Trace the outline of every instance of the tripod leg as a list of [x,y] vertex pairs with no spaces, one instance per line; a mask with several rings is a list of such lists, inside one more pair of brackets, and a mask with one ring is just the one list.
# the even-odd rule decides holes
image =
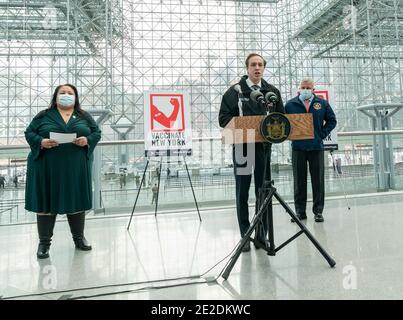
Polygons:
[[160,180],[162,169],[162,165],[163,157],[161,157],[158,176],[157,179],[158,177],[158,183],[156,199],[154,200],[156,200],[155,207],[155,217],[157,214],[158,202],[160,190],[160,182],[161,178]]
[[268,251],[267,251],[269,255],[275,255],[274,233],[273,218],[273,214],[272,201],[269,202],[268,207],[266,221],[267,227],[268,229],[269,245]]
[[[276,251],[275,252],[274,236],[273,217],[273,213],[272,202],[270,201],[267,205],[266,210],[262,213],[261,218],[255,229],[255,237],[253,240],[256,249],[263,249],[267,251],[268,255],[274,256]],[[256,205],[259,210],[260,208],[260,204],[264,203],[264,201],[268,195],[269,191],[272,189],[271,182],[265,182],[264,186],[259,190],[259,200]],[[267,240],[267,234],[268,236],[268,243]]]
[[[262,218],[257,225],[255,229],[255,239],[253,240],[259,241],[263,241],[265,247],[267,229],[266,228],[267,224],[263,224],[266,219],[266,214],[262,214]],[[259,190],[259,194],[258,201],[256,201],[255,212],[256,210],[255,214],[257,214],[261,206],[261,205],[264,201],[266,195],[264,191],[265,190],[262,186]],[[255,247],[260,249],[260,245],[259,247],[255,241]]]
[[[268,193],[272,186],[271,175],[271,168],[270,164],[271,158],[271,145],[263,144],[264,162],[256,160],[256,165],[258,170],[255,169],[254,175],[255,183],[260,183],[261,185],[258,192],[259,195],[257,204],[256,213],[268,195]],[[262,214],[261,222],[256,229],[255,235],[255,239],[254,243],[256,248],[260,248],[267,249],[266,238],[267,240],[267,234],[271,235],[273,234],[272,230],[269,230],[270,226],[270,221],[272,221],[272,217],[269,213],[271,209],[271,205],[269,205],[266,212]],[[262,171],[263,168],[263,176],[260,176],[256,173]],[[274,240],[271,241],[273,248],[274,246]]]
[[183,157],[187,173],[191,188],[193,196],[195,203],[199,218],[199,221],[202,221],[198,206],[198,205],[195,195],[192,182],[191,179],[188,168],[185,158],[185,156]]
[[274,196],[295,222],[299,227],[304,234],[305,232],[305,234],[318,250],[327,261],[329,263],[330,267],[335,267],[336,263],[327,253],[318,242],[305,226],[305,225],[301,223],[299,219],[296,216],[296,215],[283,199],[281,198],[277,192],[274,192]]
[[[273,219],[272,202],[269,202],[266,206],[266,210],[262,214],[260,220],[259,220],[255,230],[255,237],[253,240],[256,249],[261,249],[259,248],[266,250],[268,254],[274,256],[275,254],[274,234]],[[268,235],[268,241],[266,240]]]
[[136,198],[132,211],[128,226],[127,225],[127,230],[129,230],[133,215],[138,199],[141,189],[142,186],[145,179],[146,170],[147,170],[149,162],[149,160],[147,157],[147,162],[144,170],[142,178],[137,194]]
[[249,228],[245,234],[233,255],[231,256],[230,260],[223,273],[222,277],[226,280],[234,266],[242,251],[242,249],[245,245],[247,241],[249,241],[250,237],[254,230],[256,226],[260,221],[262,217],[262,214],[267,210],[267,206],[271,203],[271,200],[275,191],[274,187],[269,193],[265,200],[264,201],[258,212],[254,217],[251,223]]

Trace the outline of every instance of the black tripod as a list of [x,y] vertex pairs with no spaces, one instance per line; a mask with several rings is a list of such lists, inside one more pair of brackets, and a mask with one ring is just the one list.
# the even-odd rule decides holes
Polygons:
[[[255,238],[252,240],[256,248],[261,248],[266,251],[268,255],[274,256],[277,252],[299,236],[304,233],[319,251],[327,261],[331,267],[334,267],[336,263],[327,253],[309,231],[301,222],[293,211],[280,196],[275,188],[271,179],[270,168],[271,148],[271,144],[265,144],[265,157],[264,180],[263,185],[259,192],[259,198],[256,207],[258,209],[248,229],[225,268],[222,277],[226,280],[240,255],[246,243],[252,239],[250,237],[255,229]],[[281,205],[299,227],[301,230],[289,239],[276,248],[274,240],[273,214],[272,209],[272,199],[274,196]],[[268,241],[266,238],[266,233],[268,233]]]

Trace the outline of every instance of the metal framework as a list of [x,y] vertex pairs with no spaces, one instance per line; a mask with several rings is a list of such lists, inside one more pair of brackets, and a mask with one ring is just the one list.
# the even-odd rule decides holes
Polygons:
[[[268,61],[265,78],[271,83],[279,87],[285,100],[294,96],[300,79],[308,75],[316,80],[316,87],[329,90],[331,103],[337,113],[340,132],[371,128],[369,120],[355,109],[360,105],[374,103],[402,103],[402,76],[403,0],[311,0],[307,1],[287,0],[272,1],[188,0],[70,0],[51,1],[31,0],[0,1],[0,134],[0,144],[13,144],[24,143],[23,132],[29,122],[38,111],[48,106],[53,90],[58,84],[69,82],[77,85],[83,107],[87,109],[110,109],[114,114],[103,127],[103,139],[143,139],[143,91],[156,89],[188,90],[190,94],[194,134],[200,136],[218,136],[219,132],[217,117],[222,94],[228,86],[245,73],[244,60],[249,52],[260,52]],[[196,147],[194,161],[205,166],[230,162],[230,153],[217,141],[199,142]],[[129,146],[123,151],[117,148],[104,150],[103,162],[132,162],[142,158],[143,150],[138,146]],[[283,144],[274,151],[274,161],[285,162],[289,153],[289,144]],[[401,114],[395,114],[393,129],[403,128],[403,118]],[[122,152],[129,156],[121,157]]]
[[[393,103],[402,102],[402,72],[400,67],[402,62],[401,50],[403,34],[403,1],[397,0],[351,0],[299,1],[287,0],[282,2],[286,14],[285,21],[289,20],[291,16],[300,18],[288,22],[288,30],[281,35],[289,37],[283,41],[287,44],[288,54],[284,54],[285,61],[281,70],[288,70],[285,74],[286,82],[283,91],[290,93],[298,86],[298,81],[304,74],[313,77],[317,82],[317,86],[330,90],[332,99],[331,103],[337,111],[339,122],[339,131],[371,128],[369,121],[355,110],[357,106],[370,103]],[[396,117],[395,126],[401,127],[403,118]]]

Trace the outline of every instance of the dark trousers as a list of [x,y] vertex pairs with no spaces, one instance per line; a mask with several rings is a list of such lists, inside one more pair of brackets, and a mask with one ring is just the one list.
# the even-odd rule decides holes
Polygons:
[[[249,197],[249,191],[251,183],[251,178],[253,173],[254,178],[256,202],[258,202],[259,196],[259,190],[262,186],[264,179],[265,157],[265,153],[264,148],[266,147],[269,153],[268,159],[267,176],[270,177],[270,149],[259,142],[258,144],[242,145],[236,145],[233,149],[233,155],[234,169],[236,188],[236,202],[237,216],[241,237],[243,237],[249,228],[250,224],[249,217],[248,201]],[[256,206],[256,210],[258,210],[257,205]]]
[[307,164],[309,164],[309,170],[311,178],[313,199],[313,206],[312,210],[314,214],[322,213],[324,206],[325,189],[324,178],[324,151],[302,151],[292,150],[292,160],[294,183],[294,195],[295,209],[297,214],[306,214],[307,190]]

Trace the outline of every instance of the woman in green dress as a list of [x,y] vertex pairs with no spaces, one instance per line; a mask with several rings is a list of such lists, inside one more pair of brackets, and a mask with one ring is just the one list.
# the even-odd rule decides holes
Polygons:
[[[73,85],[65,84],[57,87],[53,95],[50,107],[36,115],[31,122],[25,132],[25,137],[32,151],[28,154],[25,200],[25,209],[37,213],[37,223],[39,238],[39,244],[37,254],[38,259],[48,258],[50,245],[57,214],[66,214],[76,249],[87,251],[92,249],[84,237],[85,211],[92,207],[92,191],[91,168],[94,149],[101,137],[101,131],[90,114],[81,109],[77,90]],[[73,134],[76,138],[69,138],[71,142],[59,141],[50,138],[51,133],[66,134]]]

